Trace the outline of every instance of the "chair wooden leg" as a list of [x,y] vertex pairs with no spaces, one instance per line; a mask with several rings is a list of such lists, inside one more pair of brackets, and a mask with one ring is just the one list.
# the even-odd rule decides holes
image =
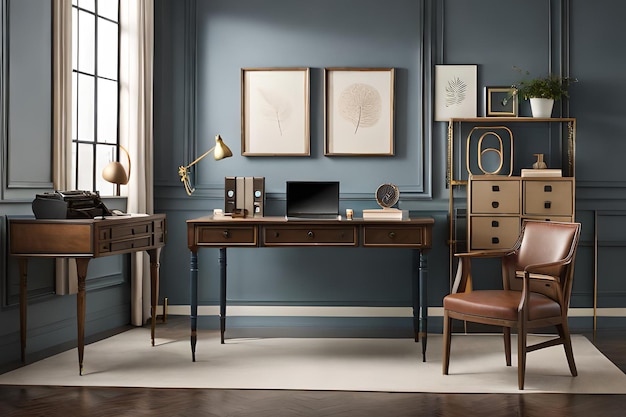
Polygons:
[[506,365],[511,367],[511,329],[508,327],[503,327],[504,342],[505,350]]
[[448,375],[450,354],[451,336],[451,318],[450,318],[447,310],[444,310],[444,320],[443,349],[442,368],[442,372],[444,375]]
[[564,348],[570,371],[572,376],[577,376],[577,371],[574,359],[573,352],[570,335],[567,322],[565,321],[560,325],[556,325],[560,336],[563,341]]
[[526,357],[527,349],[527,334],[526,329],[522,321],[520,321],[518,327],[518,353],[517,351],[518,359],[518,386],[520,390],[524,390],[525,375]]

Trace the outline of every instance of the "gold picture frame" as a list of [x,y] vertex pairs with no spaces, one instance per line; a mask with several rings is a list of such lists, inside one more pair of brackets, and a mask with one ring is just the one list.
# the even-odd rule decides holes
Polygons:
[[485,88],[485,117],[518,117],[518,106],[517,89],[513,87],[493,87],[489,86]]
[[241,68],[241,155],[246,156],[310,156],[310,72],[309,68]]
[[324,106],[325,133],[324,154],[328,156],[394,156],[394,112],[395,68],[324,68],[325,99]]

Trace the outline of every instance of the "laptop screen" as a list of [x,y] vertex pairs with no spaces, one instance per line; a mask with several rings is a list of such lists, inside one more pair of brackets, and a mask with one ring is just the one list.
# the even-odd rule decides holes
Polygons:
[[339,181],[286,181],[286,213],[287,217],[298,218],[298,217],[319,218],[334,216],[339,216]]

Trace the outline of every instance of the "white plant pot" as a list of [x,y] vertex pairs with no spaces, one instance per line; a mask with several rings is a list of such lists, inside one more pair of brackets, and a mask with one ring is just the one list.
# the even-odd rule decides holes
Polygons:
[[530,104],[531,108],[532,116],[536,118],[550,118],[552,114],[552,111],[554,103],[554,99],[540,98],[530,98]]

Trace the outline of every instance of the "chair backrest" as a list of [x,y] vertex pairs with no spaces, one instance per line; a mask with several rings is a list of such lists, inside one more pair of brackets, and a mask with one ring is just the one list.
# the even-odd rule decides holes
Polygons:
[[[512,263],[516,271],[522,271],[529,265],[549,263],[558,261],[562,259],[569,259],[565,265],[543,269],[540,273],[556,277],[560,286],[560,291],[556,292],[553,287],[545,282],[532,283],[531,290],[542,293],[558,301],[564,302],[568,305],[571,292],[576,251],[580,236],[580,223],[573,223],[538,221],[524,221],[518,242],[515,250],[509,257],[506,263]],[[521,280],[509,275],[509,284],[511,289],[521,289]]]

